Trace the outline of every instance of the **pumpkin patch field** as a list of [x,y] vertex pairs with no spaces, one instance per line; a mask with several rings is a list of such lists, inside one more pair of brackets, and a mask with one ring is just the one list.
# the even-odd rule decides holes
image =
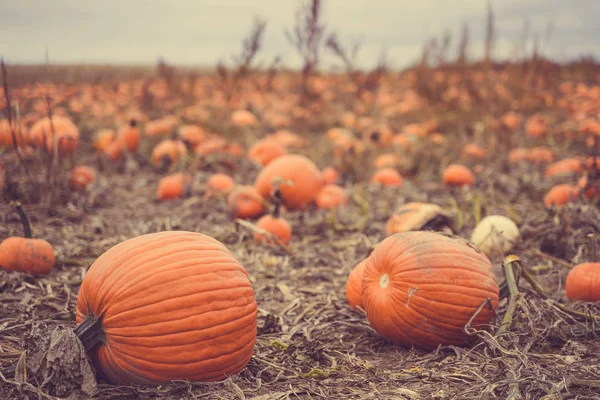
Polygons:
[[526,62],[435,66],[423,64],[397,72],[381,68],[369,72],[335,73],[256,69],[234,77],[222,67],[215,71],[195,71],[159,64],[158,69],[116,69],[109,73],[55,66],[26,69],[2,65],[0,152],[0,398],[209,399],[592,399],[600,393],[600,265],[598,259],[600,228],[600,65],[586,60],[566,65],[535,58]]

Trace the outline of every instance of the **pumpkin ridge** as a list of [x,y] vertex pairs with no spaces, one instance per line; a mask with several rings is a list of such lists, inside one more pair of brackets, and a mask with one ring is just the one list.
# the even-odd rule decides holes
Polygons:
[[427,307],[422,308],[417,305],[413,305],[410,310],[427,320],[431,320],[447,326],[443,329],[449,329],[446,327],[455,328],[462,328],[466,325],[473,314],[477,311],[478,307],[459,307],[465,309],[466,312],[471,311],[471,312],[465,315],[460,316],[464,318],[454,318],[449,315],[445,315],[443,319],[439,318],[435,318],[435,313],[426,313],[423,311],[431,311],[431,309]]
[[[179,365],[192,364],[210,360],[222,355],[234,354],[237,350],[226,353],[221,352],[218,348],[230,343],[229,337],[234,336],[239,339],[245,335],[252,334],[256,327],[252,325],[245,324],[238,329],[230,331],[227,335],[217,336],[207,340],[207,344],[201,349],[197,349],[198,341],[196,340],[186,344],[166,346],[144,346],[121,342],[111,343],[111,347],[120,354],[124,354],[137,359],[144,361],[166,365]],[[157,356],[157,353],[161,353],[167,351],[178,352],[169,358],[169,362],[157,362],[151,355]],[[122,348],[130,348],[148,350],[143,353],[134,355],[130,354]],[[218,356],[198,357],[201,355],[212,354],[218,352]],[[244,348],[245,344],[239,348]],[[251,317],[251,314],[246,317]],[[208,350],[213,350],[212,353]],[[190,349],[185,348],[190,347]]]
[[[122,279],[128,277],[131,271],[127,271],[121,274],[110,274],[114,269],[118,269],[129,257],[132,257],[131,252],[135,252],[134,257],[143,254],[150,249],[156,248],[157,242],[166,241],[169,243],[161,243],[163,248],[166,244],[172,243],[187,237],[201,237],[208,236],[198,233],[190,234],[190,232],[180,231],[171,231],[175,233],[183,232],[182,234],[170,235],[166,232],[154,233],[152,238],[147,238],[143,241],[133,238],[117,244],[108,250],[97,259],[87,271],[86,276],[90,275],[91,278],[96,279],[96,275],[103,275],[105,284],[101,287],[93,287],[87,290],[87,283],[84,281],[81,287],[90,297],[97,298],[101,289],[103,291],[102,296],[97,303],[97,307],[102,308],[107,301],[106,297],[109,293],[111,288],[116,285]],[[119,255],[113,259],[112,253],[116,253]],[[147,255],[147,258],[152,259],[153,257]],[[85,317],[85,312],[82,317]]]
[[[403,318],[399,312],[399,310],[393,307],[390,307],[396,314],[397,319],[404,321],[403,326],[410,328],[408,332],[415,332],[423,331],[422,326],[426,321],[420,321],[419,323],[415,324],[412,323]],[[431,335],[439,339],[444,340],[444,337],[433,332],[425,331],[426,333]],[[403,332],[408,338],[413,337],[410,335],[408,335],[406,330],[402,330]],[[391,323],[399,329],[401,329],[398,325],[392,322]],[[410,311],[414,311],[413,308],[409,308]],[[418,312],[414,312],[415,314],[419,314]],[[413,341],[421,341],[416,339]],[[426,317],[428,321],[430,319]]]
[[[173,323],[211,313],[218,313],[227,308],[226,307],[214,310],[210,310],[204,313],[188,315],[182,318],[138,325],[133,325],[121,328],[107,328],[111,336],[113,335],[123,337],[134,337],[138,338],[166,336],[179,333],[181,332],[158,333],[154,331],[150,336],[146,336],[138,334],[131,336],[120,334],[115,330],[121,329],[125,329],[129,330],[147,327],[156,324],[165,325],[171,323]],[[225,321],[219,324],[202,327],[201,329],[189,330],[185,332],[197,332],[215,327],[232,321],[238,318],[242,318],[253,313],[256,308],[252,302],[245,303],[247,304],[233,307],[230,305],[229,309],[244,309],[249,307],[252,309],[251,312],[235,318],[230,321]]]
[[[455,303],[445,300],[439,299],[441,300],[426,297],[423,295],[418,293],[411,296],[413,298],[418,297],[428,301],[433,301],[451,306],[460,307],[465,307],[464,303]],[[439,290],[423,289],[420,287],[418,287],[419,291],[424,290],[428,293],[447,293],[449,290]],[[464,293],[455,293],[455,295],[460,296],[470,297],[480,299],[481,296]],[[461,285],[443,284],[436,284],[441,285],[456,289],[456,287]],[[408,297],[409,291],[405,291],[398,287],[394,287],[394,289],[406,294]],[[462,289],[467,289],[478,290],[480,289],[475,288],[459,287]],[[488,290],[479,290],[484,293],[489,293]],[[414,287],[410,287],[409,290],[412,288]]]
[[[466,280],[462,282],[460,281],[453,281],[453,283],[418,282],[411,281],[410,283],[410,287],[414,287],[419,286],[418,289],[422,289],[428,291],[426,292],[434,294],[437,293],[448,292],[448,289],[444,290],[443,287],[447,287],[450,289],[456,289],[456,287],[460,287],[463,290],[470,291],[466,292],[457,293],[457,295],[470,297],[474,297],[481,298],[475,294],[469,292],[474,291],[472,292],[478,293],[480,292],[489,293],[489,289],[493,289],[495,285],[489,285],[489,288],[478,288],[461,284],[463,283],[467,283],[471,280]],[[394,288],[399,290],[403,287],[409,287],[409,285],[404,284],[403,283],[401,287],[400,284],[395,284]],[[448,304],[455,304],[453,303],[448,303],[444,300],[440,300]],[[438,288],[441,290],[434,290]],[[402,291],[408,293],[408,292],[409,291]]]
[[[221,354],[216,354],[206,358],[198,360],[185,360],[181,362],[165,362],[172,357],[162,357],[162,361],[157,361],[140,358],[139,355],[134,355],[122,352],[118,354],[121,362],[137,367],[139,366],[143,367],[145,377],[149,379],[149,375],[158,374],[162,379],[169,378],[175,374],[184,367],[187,369],[199,367],[206,369],[211,369],[210,373],[213,373],[212,367],[225,359],[228,364],[230,360],[238,361],[243,360],[246,364],[251,357],[251,353],[248,350],[252,349],[255,343],[251,340],[244,340],[243,345],[227,350],[226,354],[220,348]],[[243,335],[237,336],[243,338],[250,338],[254,336],[253,332],[248,331]],[[234,368],[229,365],[221,369],[224,371],[229,371],[233,372]],[[188,374],[181,379],[194,379],[197,375]],[[175,351],[182,351],[176,348]]]
[[[117,297],[125,295],[129,290],[133,290],[137,284],[153,278],[155,276],[160,273],[173,272],[173,268],[178,268],[177,263],[188,261],[189,264],[185,263],[183,267],[208,268],[210,264],[214,269],[214,263],[199,262],[200,258],[194,258],[190,260],[180,260],[165,263],[161,266],[152,269],[155,274],[148,274],[146,271],[149,263],[158,263],[165,259],[172,259],[172,255],[169,253],[157,257],[155,253],[150,256],[146,255],[146,250],[139,249],[138,254],[132,256],[129,252],[124,252],[123,258],[130,257],[130,262],[119,262],[119,258],[111,261],[121,266],[121,269],[125,269],[127,272],[118,275],[111,280],[110,277],[106,279],[106,287],[104,295],[102,299],[99,303],[103,304],[105,301],[104,296],[110,296],[108,300],[112,301]],[[237,270],[242,272],[243,268],[241,264],[232,262],[231,258],[223,256],[220,262],[235,265]],[[121,281],[127,282],[120,291],[111,292],[113,286],[118,286]],[[165,252],[174,250],[171,248],[166,249],[166,245],[162,244]],[[193,246],[194,250],[203,251],[196,246]],[[110,274],[110,271],[101,271],[105,274]],[[212,257],[209,255],[203,254],[203,257]],[[189,249],[186,253],[192,252]],[[183,252],[186,250],[179,250],[178,251]],[[134,279],[130,279],[133,275]],[[136,281],[135,277],[139,278]]]
[[[185,379],[194,380],[211,381],[219,379],[223,379],[227,376],[232,375],[242,370],[251,356],[249,357],[240,357],[236,364],[230,364],[218,371],[211,370],[211,373],[207,375],[189,375]],[[144,384],[145,383],[157,382],[164,378],[164,372],[147,372],[146,377],[136,376],[136,378],[144,378],[137,381]],[[254,342],[249,343],[238,351],[243,354],[254,346]],[[221,357],[215,357],[207,361],[217,361],[221,358],[231,356],[232,353]],[[124,358],[122,362],[128,365],[133,365]],[[180,367],[181,363],[176,365],[166,365],[170,367]],[[187,366],[192,366],[195,364],[187,364]],[[130,370],[136,368],[129,368]],[[127,359],[130,356],[126,356]]]
[[[474,274],[479,275],[482,277],[489,278],[491,275],[476,269],[470,269],[462,267],[446,266],[436,266],[432,267],[426,266],[421,266],[419,267],[410,269],[406,269],[393,273],[389,273],[391,278],[397,278],[403,280],[400,278],[406,278],[406,275],[412,275],[409,273],[417,273],[417,276],[422,276],[424,270],[429,268],[438,271],[448,270],[453,271],[461,271],[466,272],[470,274]],[[473,277],[466,277],[465,280],[471,280]]]
[[[145,279],[131,283],[132,286],[128,287],[126,291],[120,292],[112,297],[112,301],[119,302],[122,298],[127,297],[128,291],[130,290],[135,292],[135,289],[139,289],[139,286],[151,280],[156,279],[164,275],[172,274],[174,266],[178,271],[182,272],[186,270],[193,270],[199,268],[198,261],[194,259],[195,260],[190,260],[188,265],[177,267],[170,264],[165,264],[165,269],[155,274],[147,276]],[[159,293],[158,287],[165,286],[181,281],[188,281],[191,277],[187,274],[181,276],[176,279],[165,281],[161,284],[152,285],[152,290]],[[240,268],[236,265],[234,268],[228,269],[223,269],[218,272],[231,272],[233,276],[228,276],[229,280],[233,280],[234,278],[243,279],[238,273],[241,273]],[[193,277],[199,277],[217,273],[214,269],[213,271],[209,271],[193,274]],[[248,285],[244,287],[252,287]],[[139,293],[133,293],[140,295]]]
[[[195,303],[195,298],[199,297],[201,301],[204,296],[220,292],[225,295],[226,291],[232,290],[236,291],[239,290],[249,295],[252,289],[251,285],[240,286],[240,284],[245,284],[245,281],[240,282],[231,278],[226,284],[220,281],[209,282],[198,289],[203,289],[201,293],[193,291],[193,285],[188,285],[189,292],[185,293],[163,293],[159,292],[155,294],[158,298],[140,294],[131,297],[129,301],[120,308],[117,306],[107,309],[105,317],[106,326],[116,318],[125,318],[129,313],[138,314],[142,314],[142,310],[148,307],[156,307],[167,302],[171,302],[176,301],[178,307],[173,308],[181,308],[187,301]],[[171,281],[168,283],[173,284],[186,278],[189,280],[189,276],[181,279]],[[234,294],[227,292],[228,295],[233,297]],[[235,301],[240,299],[234,296]],[[165,310],[159,310],[162,312],[169,312]],[[144,301],[139,304],[136,301]],[[125,311],[120,311],[122,307]],[[207,312],[211,312],[210,308]]]

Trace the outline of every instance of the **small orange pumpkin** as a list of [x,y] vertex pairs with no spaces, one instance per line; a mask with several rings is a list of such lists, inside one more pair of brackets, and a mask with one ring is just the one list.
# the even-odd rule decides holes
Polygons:
[[190,193],[192,183],[193,179],[191,175],[183,173],[176,173],[162,178],[159,182],[157,190],[157,199],[160,201],[184,197]]
[[443,181],[446,186],[472,186],[475,179],[473,174],[470,169],[463,165],[457,164],[451,164],[444,170],[443,175]]
[[84,189],[90,184],[96,181],[96,175],[95,171],[91,168],[85,165],[81,165],[73,168],[69,182],[72,187],[80,189]]
[[123,127],[123,129],[119,132],[117,140],[121,142],[122,147],[126,149],[130,152],[135,152],[138,148],[140,144],[141,140],[141,133],[137,125],[137,121],[134,119],[132,119],[127,126]]
[[264,210],[263,199],[259,191],[254,186],[246,185],[239,186],[228,195],[228,208],[232,216],[243,219],[250,218],[256,218],[263,214]]
[[93,142],[93,146],[96,150],[101,152],[105,151],[108,146],[112,143],[116,135],[114,129],[101,129],[94,135]]
[[400,173],[396,169],[392,168],[380,168],[374,172],[370,179],[370,183],[376,183],[388,187],[400,187],[403,183],[403,179]]
[[54,116],[51,121],[49,117],[42,118],[35,123],[30,130],[29,136],[33,147],[44,147],[48,152],[52,152],[54,147],[54,138],[56,138],[58,149],[61,154],[71,154],[79,147],[79,130],[69,118],[58,116]]
[[546,207],[555,206],[561,206],[573,201],[576,200],[579,194],[579,187],[569,184],[560,184],[552,187],[544,197],[544,203]]
[[258,120],[254,114],[247,110],[237,110],[232,113],[231,118],[231,122],[233,126],[242,127],[254,127],[258,126]]
[[235,182],[231,176],[221,173],[216,173],[211,176],[208,180],[206,186],[206,192],[205,197],[209,197],[216,194],[227,194],[231,192],[235,187]]
[[579,174],[583,171],[583,162],[580,158],[575,157],[569,158],[558,161],[551,164],[546,168],[545,175],[548,178],[553,178],[559,176],[565,176]]
[[156,145],[152,152],[151,159],[154,166],[158,167],[166,165],[171,165],[176,163],[188,152],[183,142],[179,140],[173,140],[165,139]]
[[305,209],[314,199],[322,185],[322,181],[321,172],[313,162],[305,156],[294,154],[289,154],[278,157],[261,170],[255,181],[255,186],[262,197],[266,198],[270,197],[274,187],[274,181],[281,180],[281,184],[280,188],[284,205],[289,210]]
[[529,156],[529,150],[526,148],[514,148],[509,152],[508,157],[509,162],[515,164],[520,163],[527,160]]
[[600,263],[596,262],[589,262],[577,265],[571,269],[567,276],[565,284],[566,294],[569,300],[580,300],[590,302],[600,302]]
[[274,240],[279,240],[284,244],[288,244],[291,238],[292,233],[292,229],[288,221],[281,217],[280,216],[280,208],[282,204],[281,194],[278,188],[277,189],[273,196],[275,206],[271,215],[262,216],[258,221],[256,225],[270,234],[272,238],[264,234],[257,232],[253,234],[255,240],[260,243],[264,243],[273,244]]
[[462,157],[472,160],[477,161],[484,161],[486,158],[486,153],[484,149],[474,143],[469,143],[464,146],[461,152]]
[[23,225],[24,237],[11,237],[7,238],[0,243],[0,268],[10,271],[20,271],[35,274],[48,274],[52,269],[55,263],[55,258],[53,246],[45,240],[32,238],[31,226],[28,218],[20,203],[16,202],[14,205]]
[[192,148],[200,144],[206,139],[207,135],[203,129],[196,125],[183,125],[178,128],[178,138],[182,141],[187,145]]
[[322,179],[324,184],[336,184],[339,178],[339,174],[337,170],[335,168],[331,167],[326,167],[321,171]]
[[315,202],[318,208],[325,209],[332,209],[340,207],[348,203],[348,196],[343,188],[334,184],[330,184],[323,186],[315,198]]
[[287,150],[272,139],[268,138],[257,141],[248,151],[248,158],[253,161],[254,161],[263,166],[265,166],[277,158],[286,154],[287,154]]

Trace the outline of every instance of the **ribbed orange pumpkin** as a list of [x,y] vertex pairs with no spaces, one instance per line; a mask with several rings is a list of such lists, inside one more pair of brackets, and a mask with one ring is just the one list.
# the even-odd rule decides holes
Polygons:
[[346,296],[348,301],[350,305],[353,309],[363,308],[362,287],[362,282],[364,275],[365,268],[367,264],[367,260],[365,259],[356,265],[350,274],[347,281],[346,288]]
[[143,384],[176,380],[211,381],[222,380],[242,370],[252,355],[257,332],[257,305],[247,272],[222,243],[201,233],[178,231],[171,231],[138,236],[112,247],[95,261],[85,275],[77,300],[77,333],[100,374],[113,384]]
[[[394,234],[380,243],[367,260],[362,285],[363,304],[369,321],[376,331],[391,342],[401,346],[431,349],[440,345],[464,345],[472,339],[463,329],[485,300],[489,298],[493,309],[497,307],[499,296],[498,285],[489,260],[485,255],[472,247],[465,240],[451,238],[437,233],[417,231]],[[471,323],[475,327],[488,323],[493,315],[493,311],[484,306]]]

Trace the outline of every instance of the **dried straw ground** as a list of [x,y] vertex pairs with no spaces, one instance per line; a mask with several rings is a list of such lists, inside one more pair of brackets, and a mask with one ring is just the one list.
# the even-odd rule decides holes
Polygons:
[[[600,212],[595,204],[583,200],[555,211],[541,208],[541,197],[550,186],[536,167],[509,169],[505,163],[506,153],[497,152],[497,161],[487,163],[473,189],[449,191],[439,184],[439,162],[428,164],[423,155],[401,189],[388,189],[361,184],[346,185],[351,195],[351,205],[334,215],[320,210],[286,214],[294,229],[294,238],[288,249],[255,244],[248,229],[235,223],[226,213],[222,199],[202,199],[203,184],[213,171],[228,171],[239,182],[252,182],[257,168],[244,164],[232,171],[217,161],[196,172],[193,194],[190,198],[160,204],[153,201],[159,174],[147,165],[129,163],[124,174],[109,166],[92,189],[82,193],[61,192],[61,199],[47,217],[43,204],[33,201],[24,207],[30,215],[34,234],[53,243],[59,255],[55,270],[45,278],[0,270],[0,399],[68,398],[73,399],[89,398],[88,392],[96,390],[95,398],[128,399],[292,399],[297,398],[370,399],[594,399],[600,392],[600,306],[570,303],[565,311],[556,302],[565,303],[564,280],[571,265],[588,259],[587,234],[600,232]],[[74,327],[77,292],[87,268],[102,253],[120,241],[140,234],[173,229],[203,232],[223,241],[249,272],[259,307],[259,329],[254,355],[245,370],[221,383],[174,382],[156,387],[113,386],[100,381],[95,388],[75,349],[49,346],[62,333]],[[479,338],[471,348],[441,347],[432,352],[402,349],[386,343],[369,326],[364,316],[350,309],[345,298],[345,281],[353,266],[367,255],[384,236],[386,220],[393,209],[406,201],[432,201],[454,213],[458,234],[468,238],[478,216],[498,213],[518,218],[523,238],[515,252],[548,296],[544,296],[521,277],[516,309],[509,332],[498,334],[498,328],[508,305],[502,300],[495,320],[488,330],[473,332]],[[0,237],[22,234],[17,216],[4,202],[0,206]],[[310,147],[301,151],[311,153],[322,168],[328,157],[315,131]],[[35,198],[42,175],[29,178],[18,174],[23,194]],[[437,149],[423,148],[432,159],[442,159],[458,149],[443,146]],[[501,280],[501,254],[492,259]],[[369,173],[356,168],[358,178]],[[82,159],[94,164],[91,154]],[[575,315],[568,310],[576,310],[584,315]]]

